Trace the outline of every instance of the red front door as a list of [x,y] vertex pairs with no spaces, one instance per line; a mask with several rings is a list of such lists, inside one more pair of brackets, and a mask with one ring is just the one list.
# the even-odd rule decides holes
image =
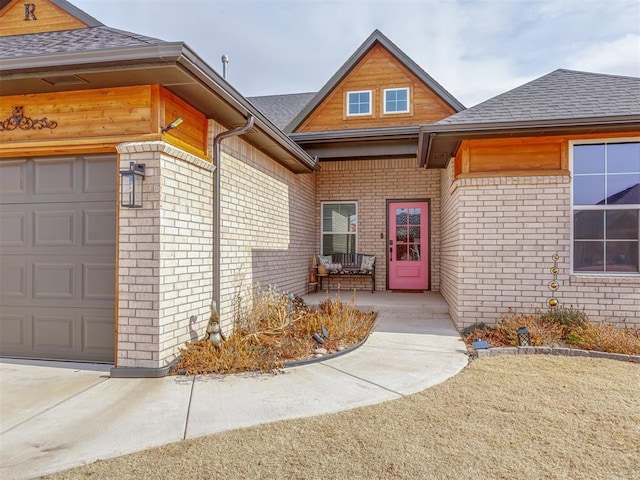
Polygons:
[[390,202],[388,208],[388,255],[389,289],[425,290],[429,288],[428,281],[429,250],[428,239],[428,202]]

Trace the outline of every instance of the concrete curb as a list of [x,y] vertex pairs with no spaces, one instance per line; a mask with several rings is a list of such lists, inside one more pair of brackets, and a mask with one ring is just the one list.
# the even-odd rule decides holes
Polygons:
[[532,347],[534,346],[520,347],[494,347],[487,349],[476,350],[472,353],[474,357],[480,359],[503,355],[535,355],[539,354],[569,356],[574,356],[596,358],[603,358],[640,364],[640,355],[631,355],[569,348],[565,347]]

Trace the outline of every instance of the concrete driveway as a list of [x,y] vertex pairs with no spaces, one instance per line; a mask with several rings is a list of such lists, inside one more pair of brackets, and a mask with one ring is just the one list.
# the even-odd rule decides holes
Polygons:
[[[345,355],[313,364],[287,369],[280,375],[181,376],[150,379],[122,379],[109,377],[109,365],[96,365],[4,359],[0,361],[0,479],[33,478],[93,462],[169,443],[227,430],[286,419],[325,414],[399,398],[437,384],[456,374],[468,363],[466,349],[448,315],[446,304],[439,295],[430,292],[423,294],[393,294],[388,291],[357,298],[356,304],[363,308],[372,307],[379,311],[379,326],[362,347]],[[306,299],[309,304],[324,298],[321,293]]]

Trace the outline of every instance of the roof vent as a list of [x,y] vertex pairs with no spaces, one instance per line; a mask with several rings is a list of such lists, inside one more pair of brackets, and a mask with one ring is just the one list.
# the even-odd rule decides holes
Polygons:
[[44,78],[41,79],[49,84],[54,86],[69,85],[74,85],[85,84],[90,83],[82,78],[76,75],[59,75],[61,76],[56,76]]
[[227,68],[229,61],[229,57],[225,54],[226,55],[222,55],[221,59],[223,68],[223,77],[226,81],[227,77]]

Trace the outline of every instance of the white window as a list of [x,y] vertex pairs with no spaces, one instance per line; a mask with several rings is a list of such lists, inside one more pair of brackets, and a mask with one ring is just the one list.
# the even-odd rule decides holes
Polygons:
[[393,113],[409,113],[409,88],[395,88],[393,89],[384,89],[384,114]]
[[321,234],[321,250],[323,255],[328,255],[332,253],[353,253],[357,252],[357,202],[323,202],[321,206],[322,211]]
[[572,196],[573,218],[572,236],[573,252],[572,257],[573,271],[577,273],[636,274],[640,273],[640,141],[600,141],[594,142],[571,142],[572,180]]
[[347,115],[351,116],[364,115],[370,115],[372,111],[371,98],[371,90],[366,91],[356,91],[347,93]]

